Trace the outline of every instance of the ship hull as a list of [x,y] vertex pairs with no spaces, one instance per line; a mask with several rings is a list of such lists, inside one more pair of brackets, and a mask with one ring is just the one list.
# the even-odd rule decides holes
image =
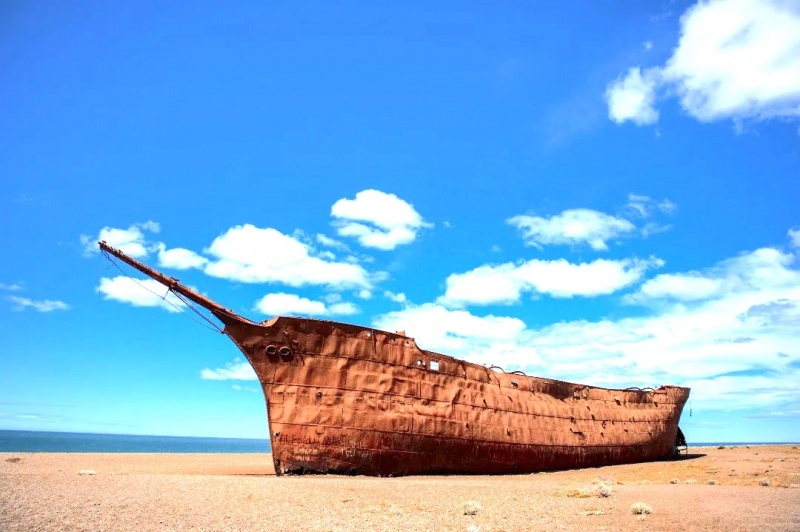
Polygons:
[[655,390],[613,390],[499,371],[420,349],[412,338],[368,328],[319,320],[279,317],[262,324],[226,322],[226,332],[250,361],[264,390],[276,473],[334,473],[389,476],[420,474],[508,474],[651,461],[675,456],[679,418],[690,390],[669,385]]

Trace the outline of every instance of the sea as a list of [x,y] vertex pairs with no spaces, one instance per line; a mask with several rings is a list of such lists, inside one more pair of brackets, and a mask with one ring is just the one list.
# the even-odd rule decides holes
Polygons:
[[[65,452],[88,453],[271,453],[270,441],[266,439],[252,439],[160,436],[31,431],[0,430],[0,452]],[[689,442],[689,447],[789,445],[793,443],[781,442]]]
[[87,453],[271,453],[270,441],[266,439],[253,439],[161,436],[58,432],[0,430],[0,452],[64,452]]

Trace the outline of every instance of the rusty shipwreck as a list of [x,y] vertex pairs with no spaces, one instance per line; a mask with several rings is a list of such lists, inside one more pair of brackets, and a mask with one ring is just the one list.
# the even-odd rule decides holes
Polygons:
[[164,285],[180,297],[205,308],[225,325],[223,332],[236,344],[255,370],[264,393],[276,474],[310,472],[373,475],[401,475],[447,473],[505,474],[650,461],[672,457],[685,442],[678,423],[690,389],[671,385],[653,389],[608,389],[500,371],[421,349],[411,337],[365,327],[321,320],[279,316],[260,323],[252,322],[101,241],[100,248]]

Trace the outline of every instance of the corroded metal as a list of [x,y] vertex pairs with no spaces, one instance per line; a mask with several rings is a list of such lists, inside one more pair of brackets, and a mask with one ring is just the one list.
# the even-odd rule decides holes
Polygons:
[[100,247],[190,300],[210,310],[225,326],[224,330],[253,366],[264,392],[276,473],[328,472],[370,475],[399,475],[445,473],[517,473],[649,461],[675,456],[679,419],[690,389],[667,385],[654,390],[601,388],[499,371],[419,348],[412,337],[338,322],[282,316],[260,323],[253,323],[102,242]]

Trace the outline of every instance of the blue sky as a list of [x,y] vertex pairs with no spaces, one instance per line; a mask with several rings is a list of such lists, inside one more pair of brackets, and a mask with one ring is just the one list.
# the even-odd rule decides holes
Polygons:
[[0,7],[0,170],[3,179],[0,279],[0,428],[198,436],[267,437],[265,406],[254,376],[227,338],[202,327],[131,282],[93,248],[101,237],[254,320],[292,313],[409,332],[422,347],[535,375],[615,387],[675,384],[693,387],[682,425],[690,441],[800,441],[800,216],[800,5],[796,1],[718,0],[706,2],[469,3],[254,3],[170,5],[153,2],[10,4]]

